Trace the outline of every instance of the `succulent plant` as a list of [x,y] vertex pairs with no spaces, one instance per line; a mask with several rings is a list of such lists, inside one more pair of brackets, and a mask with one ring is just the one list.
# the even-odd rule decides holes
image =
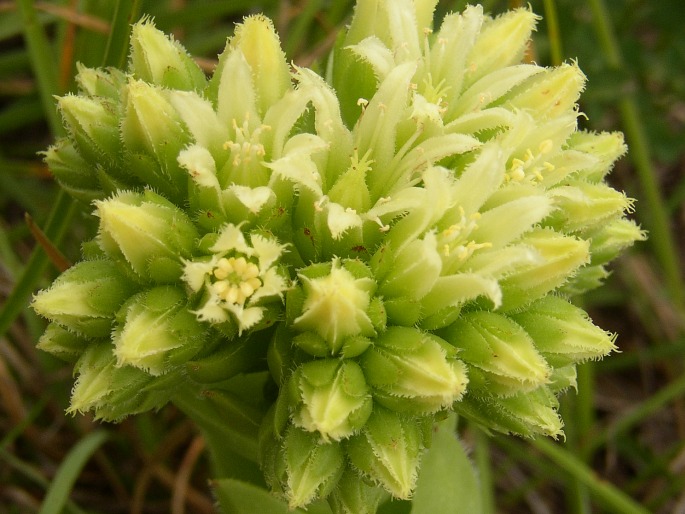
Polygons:
[[111,421],[175,401],[179,391],[221,396],[231,378],[242,373],[265,377],[257,448],[266,483],[294,509],[326,497],[335,512],[374,512],[384,490],[397,498],[411,498],[423,452],[430,444],[433,423],[452,410],[488,429],[525,436],[562,434],[556,394],[575,384],[575,364],[611,353],[615,336],[597,327],[569,298],[602,283],[608,262],[645,234],[625,216],[633,201],[604,182],[615,160],[626,151],[621,134],[578,130],[578,100],[586,79],[574,62],[551,69],[525,62],[524,54],[537,17],[524,8],[491,19],[477,5],[447,16],[433,29],[433,2],[359,0],[351,24],[330,55],[325,76],[287,63],[271,21],[259,15],[246,18],[226,45],[212,76],[208,79],[179,43],[157,30],[148,18],[133,26],[128,70],[79,68],[79,92],[57,100],[68,135],[46,151],[45,159],[60,184],[77,199],[92,203],[100,224],[97,235],[83,246],[83,259],[34,297],[33,308],[50,321],[39,347],[73,363],[76,375],[71,408]]

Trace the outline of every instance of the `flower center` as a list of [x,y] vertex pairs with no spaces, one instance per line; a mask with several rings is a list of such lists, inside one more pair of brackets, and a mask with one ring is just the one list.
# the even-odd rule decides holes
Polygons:
[[224,257],[219,260],[211,273],[215,279],[211,286],[212,290],[224,301],[231,304],[238,304],[242,306],[251,295],[263,285],[259,277],[259,270],[258,266],[242,257]]
[[249,126],[249,117],[246,118],[240,127],[235,119],[233,121],[233,129],[235,133],[235,137],[231,140],[224,142],[224,149],[231,151],[232,162],[234,166],[240,166],[241,164],[248,165],[254,160],[260,160],[265,154],[265,150],[263,145],[260,140],[263,132],[270,130],[270,127],[266,125],[261,125],[251,132]]

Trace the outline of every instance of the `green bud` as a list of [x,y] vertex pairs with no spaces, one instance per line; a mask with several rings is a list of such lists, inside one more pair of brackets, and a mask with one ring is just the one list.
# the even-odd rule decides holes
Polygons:
[[627,147],[625,143],[623,134],[619,132],[604,133],[596,133],[584,131],[576,131],[570,137],[568,141],[569,148],[573,150],[585,153],[594,161],[592,165],[579,171],[579,176],[584,179],[594,183],[600,182],[610,171],[615,161],[626,153]]
[[173,388],[177,388],[182,377],[174,375],[169,382],[157,383],[155,379],[141,370],[128,366],[118,367],[111,350],[111,343],[91,344],[74,367],[77,378],[72,393],[71,404],[67,412],[82,412],[93,410],[96,418],[108,421],[118,421],[129,415],[159,408],[168,401],[172,394]]
[[123,306],[117,317],[119,325],[115,330],[112,337],[115,347],[114,351],[118,366],[129,365],[141,369],[154,376],[164,374],[174,367],[187,361],[200,351],[206,340],[206,331],[193,314],[187,309],[185,293],[177,287],[162,286],[135,295]]
[[276,464],[276,469],[285,469],[285,475],[280,481],[290,508],[303,507],[319,498],[325,498],[335,487],[345,468],[345,460],[342,446],[336,442],[322,442],[318,434],[305,431],[291,425],[281,443],[282,447],[276,458],[283,461],[283,464]]
[[95,409],[96,416],[104,420],[119,421],[127,416],[138,414],[152,410],[157,411],[170,401],[184,382],[184,376],[177,371],[165,375],[161,377],[153,377],[144,371],[130,366],[117,367],[113,367],[113,388],[111,394],[107,396],[106,400]]
[[547,385],[551,392],[557,394],[571,388],[575,389],[577,392],[577,373],[576,364],[555,368],[550,378],[550,383]]
[[82,64],[77,62],[77,74],[75,78],[80,90],[88,96],[107,98],[118,102],[122,89],[126,83],[126,76],[122,71],[115,68],[97,69],[87,67]]
[[389,327],[361,357],[361,364],[368,382],[374,389],[374,399],[386,407],[396,411],[417,414],[425,414],[434,413],[450,405],[461,397],[465,390],[468,381],[464,364],[457,359],[455,349],[438,337],[413,328],[401,327]]
[[386,495],[383,489],[369,484],[354,470],[348,465],[335,488],[328,498],[329,503],[334,514],[375,514],[379,505]]
[[591,231],[584,234],[584,237],[590,240],[591,261],[593,265],[598,265],[606,263],[614,259],[622,251],[633,244],[636,241],[641,241],[646,239],[646,233],[630,219],[618,218],[607,222]]
[[281,48],[280,41],[271,21],[262,15],[246,17],[242,24],[236,27],[235,34],[231,40],[231,46],[240,50],[250,67],[256,94],[258,108],[261,115],[265,114],[269,107],[282,97],[291,86],[290,73],[284,52]]
[[558,289],[559,294],[566,297],[570,297],[580,295],[586,292],[594,289],[602,285],[610,274],[604,265],[587,265],[582,267],[573,274],[565,284]]
[[477,374],[480,383],[489,393],[501,396],[511,396],[520,392],[532,390],[548,382],[551,370],[547,362],[536,349],[533,342],[524,329],[503,315],[486,311],[475,311],[464,314],[455,322],[441,332],[442,336],[459,350],[459,357],[470,366],[470,373],[473,374],[470,390],[478,386],[474,383]]
[[291,376],[289,387],[291,402],[295,405],[292,419],[294,424],[310,432],[318,432],[325,442],[330,439],[339,440],[349,437],[358,431],[365,423],[371,413],[373,402],[363,372],[356,362],[347,359],[341,360],[325,359],[304,363]]
[[586,230],[601,229],[609,220],[617,219],[626,211],[632,210],[632,201],[623,194],[604,184],[593,184],[582,181],[572,181],[568,185],[554,188],[549,192],[557,208],[548,219],[546,223],[559,228],[565,232],[576,233]]
[[[124,108],[124,114],[121,124],[122,139],[127,150],[135,154],[145,154],[154,156],[167,173],[174,171],[177,166],[176,159],[182,147],[187,143],[187,139],[180,116],[168,100],[161,89],[142,81],[131,80],[125,89]],[[149,179],[154,177],[140,177]],[[179,173],[178,178],[183,176]]]
[[119,132],[118,119],[114,102],[98,98],[90,98],[78,95],[68,95],[58,98],[58,106],[64,122],[71,137],[75,142],[83,156],[88,160],[95,163],[103,159],[113,159],[118,154],[121,144]]
[[385,409],[376,405],[367,423],[360,434],[352,437],[346,444],[347,455],[353,467],[364,477],[380,485],[397,498],[404,499],[409,498],[416,483],[419,464],[424,446],[422,428],[417,420]]
[[115,371],[116,360],[111,351],[111,343],[104,343],[90,346],[74,366],[74,373],[78,377],[72,390],[71,404],[67,412],[85,412],[91,409],[96,409],[105,402],[107,397],[113,391],[113,375]]
[[206,84],[204,73],[189,55],[183,46],[171,37],[156,29],[153,22],[147,18],[133,25],[130,39],[131,45],[129,71],[137,78],[150,83],[168,88],[184,90],[203,90]]
[[466,68],[467,72],[465,86],[469,86],[485,75],[494,71],[520,62],[527,47],[531,34],[535,27],[538,17],[528,9],[518,9],[506,13],[494,19],[486,19],[467,60]]
[[395,255],[395,259],[390,272],[380,285],[380,292],[385,296],[391,298],[404,296],[417,301],[428,293],[438,278],[442,269],[442,261],[437,250],[437,242],[434,234],[428,233],[421,239],[417,239],[403,246]]
[[531,392],[520,393],[514,396],[507,397],[489,396],[476,396],[469,393],[461,401],[454,403],[453,408],[455,412],[479,424],[484,428],[508,434],[513,434],[529,438],[538,435],[550,436],[556,438],[563,435],[563,423],[557,411],[558,402],[555,396],[548,388],[543,386]]
[[564,64],[558,67],[552,68],[536,75],[524,83],[507,96],[506,101],[515,109],[522,109],[530,113],[537,119],[544,120],[557,118],[569,112],[575,112],[578,99],[585,85],[586,78],[576,64]]
[[70,363],[74,363],[86,349],[89,343],[89,340],[81,337],[67,330],[61,326],[55,323],[50,323],[41,337],[37,345],[37,348],[63,360]]
[[367,312],[375,286],[374,280],[366,276],[358,277],[348,269],[351,265],[335,260],[330,264],[330,270],[327,275],[311,278],[307,269],[301,270],[299,275],[305,295],[301,315],[294,320],[293,327],[299,331],[313,331],[326,341],[331,355],[336,355],[342,347],[345,338],[358,335],[373,336],[376,332]]
[[549,295],[529,305],[527,309],[510,315],[533,339],[537,348],[552,366],[560,367],[589,360],[600,359],[616,349],[615,343],[616,335],[607,332],[594,325],[585,311],[573,305],[560,297]]
[[39,292],[33,299],[32,306],[37,313],[79,335],[90,337],[109,337],[115,315],[121,305],[135,291],[136,286],[121,273],[113,262],[107,260],[81,261],[70,268],[57,278],[50,288]]
[[62,188],[75,198],[85,203],[89,203],[105,196],[93,166],[84,160],[72,143],[66,138],[61,138],[44,153],[45,162],[51,172],[57,180]]
[[134,272],[143,279],[163,283],[178,280],[182,273],[182,257],[189,257],[195,241],[199,236],[192,222],[184,212],[167,200],[147,189],[144,193],[122,192],[109,199],[96,202],[97,215],[100,219],[99,242],[102,249],[113,258],[125,260]]
[[589,261],[589,242],[572,237],[561,235],[551,229],[535,229],[522,238],[523,243],[529,245],[537,252],[541,258],[537,263],[523,266],[499,282],[503,292],[502,310],[511,311],[535,300],[564,284],[577,269]]

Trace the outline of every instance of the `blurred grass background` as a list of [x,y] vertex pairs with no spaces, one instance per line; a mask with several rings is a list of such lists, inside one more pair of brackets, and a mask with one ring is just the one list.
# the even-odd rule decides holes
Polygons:
[[[70,369],[33,348],[44,325],[27,307],[32,292],[48,283],[58,272],[59,255],[49,258],[36,244],[39,226],[68,263],[78,259],[80,241],[94,230],[87,207],[76,205],[58,191],[39,155],[61,131],[52,96],[74,90],[75,62],[90,66],[125,65],[127,26],[145,12],[153,16],[160,30],[172,32],[210,72],[235,22],[250,12],[262,11],[274,19],[288,57],[299,64],[316,66],[332,45],[336,30],[344,26],[351,12],[352,0],[229,0],[106,0],[0,1],[0,513],[208,513],[214,511],[201,438],[173,408],[127,420],[118,425],[94,424],[88,416],[65,416],[71,382]],[[651,236],[618,261],[606,286],[581,300],[600,326],[618,333],[619,355],[580,367],[578,393],[569,393],[562,399],[567,438],[565,444],[485,436],[469,425],[462,432],[484,484],[483,496],[489,513],[575,513],[624,512],[685,513],[685,293],[682,276],[685,185],[685,36],[682,30],[683,4],[678,0],[530,0],[534,11],[543,16],[531,48],[531,58],[545,66],[576,58],[590,81],[581,100],[582,126],[594,130],[624,130],[631,150],[610,176],[615,186],[637,199],[635,216]],[[481,2],[491,14],[526,4],[519,1],[492,0]],[[464,8],[466,1],[440,1],[437,16]],[[622,503],[612,496],[620,489],[635,501]]]

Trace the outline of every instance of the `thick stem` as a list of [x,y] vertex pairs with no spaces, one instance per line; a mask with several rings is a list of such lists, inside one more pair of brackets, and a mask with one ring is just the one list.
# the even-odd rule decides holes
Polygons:
[[263,476],[258,465],[258,443],[257,438],[261,414],[249,405],[245,405],[238,399],[227,393],[215,391],[203,391],[184,388],[174,396],[173,403],[191,419],[195,422],[202,434],[214,469],[213,478],[235,478],[260,485],[264,484]]

